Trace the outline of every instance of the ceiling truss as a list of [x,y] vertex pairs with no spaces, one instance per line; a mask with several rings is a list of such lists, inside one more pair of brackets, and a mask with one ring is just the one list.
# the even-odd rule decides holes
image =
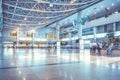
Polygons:
[[13,0],[15,1],[8,0],[4,0],[3,3],[3,20],[4,28],[16,28],[18,27],[25,28],[27,29],[28,27],[33,28],[37,27],[36,26],[40,28],[41,27],[45,27],[52,23],[57,21],[58,20],[65,18],[65,17],[74,13],[79,10],[83,10],[81,9],[88,7],[90,5],[98,2],[102,0]]

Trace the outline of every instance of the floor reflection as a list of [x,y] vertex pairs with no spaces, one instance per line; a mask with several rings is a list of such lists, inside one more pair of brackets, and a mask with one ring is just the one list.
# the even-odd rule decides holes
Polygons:
[[[91,55],[89,50],[80,50],[72,49],[69,51],[66,49],[61,49],[60,54],[61,55],[57,55],[57,53],[52,53],[52,51],[51,49],[51,53],[48,53],[47,49],[16,49],[11,48],[7,49],[4,49],[2,54],[0,57],[0,80],[120,80],[120,76],[119,78],[120,72],[120,58],[119,56],[115,57],[113,57],[102,55],[101,56],[97,55]],[[7,78],[6,76],[7,74]]]
[[[38,49],[39,48],[33,49],[19,49],[11,48],[7,49],[9,48],[4,48],[3,51],[3,55],[0,56],[0,68],[7,68],[16,67],[37,66],[46,65],[55,64],[76,63],[76,62],[78,63],[82,62],[88,64],[94,63],[95,64],[99,66],[103,66],[108,67],[108,66],[112,68],[119,68],[120,64],[119,66],[120,57],[119,56],[117,57],[109,57],[104,55],[98,56],[100,55],[90,55],[90,51],[86,49],[87,50],[71,49],[72,50],[65,49],[61,49],[60,54],[61,55],[57,55],[57,50],[55,54],[53,50],[49,51],[52,53],[48,53],[47,49],[40,48]],[[114,65],[116,66],[113,66]]]

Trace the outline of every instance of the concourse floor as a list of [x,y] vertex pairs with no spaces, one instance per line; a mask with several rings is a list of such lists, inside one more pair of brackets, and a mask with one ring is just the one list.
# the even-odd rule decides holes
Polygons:
[[72,49],[61,49],[60,53],[57,53],[60,51],[56,51],[52,49],[49,51],[46,49],[42,49],[38,48],[34,49],[23,49],[3,48],[5,49],[1,49],[0,56],[0,80],[120,80],[120,56],[108,56],[104,54],[105,55],[96,55],[98,54],[91,55],[89,50],[88,49],[84,50]]

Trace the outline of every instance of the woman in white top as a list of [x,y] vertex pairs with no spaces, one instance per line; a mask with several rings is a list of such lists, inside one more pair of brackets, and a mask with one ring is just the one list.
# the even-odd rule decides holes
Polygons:
[[89,47],[90,45],[90,53],[94,52],[93,51],[93,44],[91,40]]
[[114,45],[115,44],[111,43],[108,48],[107,51],[107,55],[112,55],[112,51],[114,47]]
[[93,52],[94,54],[97,48],[97,44],[95,40],[92,45],[93,49]]
[[103,43],[101,42],[98,43],[98,48],[97,48],[98,50],[98,54],[101,55],[101,50],[103,47]]

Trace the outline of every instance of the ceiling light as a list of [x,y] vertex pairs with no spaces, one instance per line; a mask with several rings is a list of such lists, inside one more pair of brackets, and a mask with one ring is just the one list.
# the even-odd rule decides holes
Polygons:
[[26,16],[24,19],[25,20],[27,20]]
[[101,5],[101,9],[103,6],[104,5]]
[[72,0],[68,3],[72,4],[77,0]]
[[95,13],[96,15],[96,12]]
[[83,15],[80,17],[83,18]]
[[40,24],[41,24],[41,22],[37,23]]
[[53,4],[51,3],[50,2],[49,7],[53,7]]
[[112,6],[114,6],[114,3],[112,3]]
[[97,9],[97,11],[100,11],[100,9]]
[[110,9],[108,8],[107,8],[108,10]]
[[49,17],[46,17],[46,19],[49,19]]
[[29,32],[35,33],[35,30],[33,29]]
[[40,3],[41,0],[35,0],[33,0],[38,2],[36,3]]
[[88,11],[91,12],[91,10]]
[[117,13],[118,13],[118,11],[114,12]]

